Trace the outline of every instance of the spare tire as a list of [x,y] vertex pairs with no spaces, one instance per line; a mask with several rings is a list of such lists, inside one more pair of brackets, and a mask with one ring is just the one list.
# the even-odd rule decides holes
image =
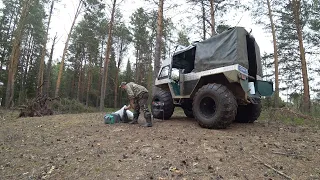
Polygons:
[[193,113],[198,122],[201,127],[212,129],[212,128],[217,129],[222,129],[226,128],[234,121],[237,111],[237,103],[235,97],[229,89],[223,85],[219,84],[207,84],[200,88],[193,99]]
[[161,90],[157,91],[159,92],[156,92],[152,99],[151,108],[152,114],[154,118],[161,119],[170,119],[174,111],[174,106],[172,97],[170,92]]
[[254,101],[258,104],[251,104],[253,103],[246,105],[239,105],[238,107],[237,114],[235,120],[236,122],[243,123],[252,123],[258,119],[261,113],[262,108],[261,101],[259,98],[255,98],[255,100]]

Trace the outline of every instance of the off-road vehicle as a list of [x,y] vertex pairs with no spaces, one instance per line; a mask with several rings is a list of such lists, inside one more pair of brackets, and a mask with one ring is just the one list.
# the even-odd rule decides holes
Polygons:
[[160,119],[169,119],[173,114],[175,107],[181,107],[187,117],[195,118],[201,127],[208,128],[215,128],[219,129],[228,127],[233,121],[245,123],[252,123],[260,116],[261,108],[261,104],[260,100],[262,96],[271,96],[273,93],[273,82],[262,81],[262,69],[260,51],[259,47],[253,36],[242,27],[235,27],[220,34],[203,41],[195,43],[181,50],[175,52],[171,58],[164,61],[163,62],[154,84],[162,90],[157,91],[153,97],[151,106],[153,117]]

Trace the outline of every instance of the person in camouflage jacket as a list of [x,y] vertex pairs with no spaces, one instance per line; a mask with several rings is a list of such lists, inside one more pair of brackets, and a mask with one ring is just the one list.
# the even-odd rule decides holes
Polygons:
[[138,119],[141,110],[143,111],[146,122],[143,126],[146,127],[152,127],[152,123],[151,114],[148,108],[147,102],[148,100],[149,95],[148,90],[144,87],[133,82],[125,83],[127,82],[122,82],[120,86],[122,88],[120,89],[125,89],[128,95],[130,102],[129,107],[128,105],[126,109],[134,108],[134,112],[133,114],[134,116],[132,121],[128,123],[132,124],[136,124],[138,123]]

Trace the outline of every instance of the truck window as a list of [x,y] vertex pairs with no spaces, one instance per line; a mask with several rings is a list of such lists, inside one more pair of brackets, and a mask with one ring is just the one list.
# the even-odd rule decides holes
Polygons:
[[169,73],[169,66],[169,65],[162,68],[159,76],[158,79],[163,79],[168,77]]

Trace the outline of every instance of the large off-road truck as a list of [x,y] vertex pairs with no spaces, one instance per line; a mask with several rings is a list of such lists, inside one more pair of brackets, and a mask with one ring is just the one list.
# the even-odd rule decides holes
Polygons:
[[169,119],[173,114],[175,107],[181,107],[187,117],[195,118],[201,127],[219,129],[228,127],[233,121],[245,123],[252,123],[260,116],[261,108],[261,102],[260,100],[262,96],[271,96],[273,93],[273,82],[262,81],[262,69],[260,51],[259,47],[254,38],[243,27],[235,27],[201,42],[195,43],[185,48],[175,52],[171,58],[163,61],[157,78],[154,84],[161,89],[156,92],[152,99],[151,109],[154,118],[163,119]]

